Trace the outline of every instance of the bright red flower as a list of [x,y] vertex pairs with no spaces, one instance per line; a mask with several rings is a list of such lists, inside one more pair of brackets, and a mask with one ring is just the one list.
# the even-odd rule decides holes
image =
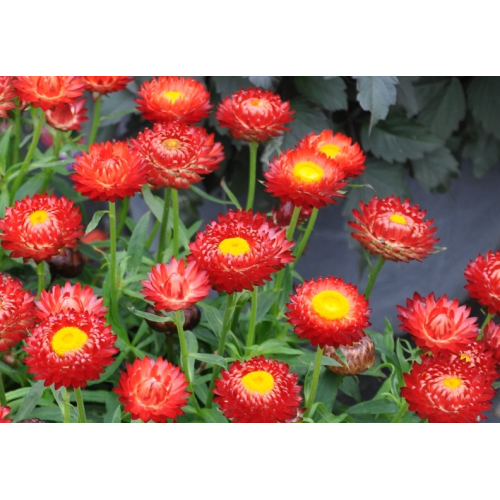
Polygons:
[[130,148],[126,143],[120,141],[113,143],[109,142],[90,145],[89,153],[84,152],[78,157],[73,165],[76,173],[70,176],[75,184],[75,190],[96,201],[107,201],[114,202],[127,196],[133,196],[140,191],[143,184],[147,183],[149,167],[144,159],[135,150]]
[[85,115],[87,110],[84,107],[85,103],[85,99],[83,98],[67,104],[61,107],[51,108],[46,111],[46,120],[49,125],[58,130],[64,131],[73,130],[81,130],[81,125],[79,124],[89,119]]
[[16,201],[13,207],[6,207],[4,219],[0,219],[0,235],[3,249],[11,251],[10,258],[22,257],[24,262],[33,259],[37,264],[44,260],[49,261],[51,257],[63,252],[66,247],[76,247],[78,243],[78,238],[83,235],[80,212],[73,202],[62,196],[58,198],[54,195],[36,194],[31,198],[27,197],[23,200]]
[[16,94],[13,84],[13,76],[0,76],[0,118],[8,118],[8,112],[16,107],[16,103],[14,101]]
[[283,423],[296,418],[303,398],[299,395],[301,388],[297,383],[298,375],[289,372],[289,365],[275,360],[267,360],[262,356],[251,359],[245,362],[236,361],[230,365],[229,370],[222,370],[222,378],[216,379],[214,392],[217,396],[213,400],[219,405],[222,412],[226,418],[232,419],[233,423]]
[[460,353],[467,345],[476,340],[479,330],[477,323],[477,318],[469,317],[471,309],[464,306],[459,306],[458,300],[449,301],[445,295],[436,300],[432,292],[425,300],[417,292],[412,299],[407,299],[406,308],[402,306],[397,306],[398,318],[402,323],[400,328],[411,334],[418,346],[425,350],[429,350],[434,354],[444,351],[450,351],[456,354]]
[[129,82],[132,81],[132,77],[126,76],[82,76],[81,78],[85,83],[87,89],[93,93],[101,94],[105,94],[122,90],[124,90]]
[[482,413],[490,409],[495,392],[485,374],[480,372],[459,356],[450,361],[450,354],[443,353],[433,357],[423,355],[422,364],[414,363],[410,372],[404,375],[406,387],[401,388],[401,394],[408,402],[410,411],[414,411],[423,419],[428,418],[430,423],[462,423],[477,422],[486,418]]
[[61,107],[65,104],[69,104],[81,97],[85,89],[85,84],[80,77],[72,76],[18,76],[14,82],[19,98],[30,103],[34,107],[40,107],[45,111],[53,107]]
[[148,274],[149,280],[140,281],[144,287],[140,292],[145,295],[145,299],[153,302],[156,310],[175,311],[187,308],[206,297],[209,293],[211,288],[206,272],[199,269],[198,264],[194,261],[189,262],[187,266],[183,260],[177,261],[174,256],[168,264],[158,264],[151,269],[152,272]]
[[335,133],[331,130],[325,130],[317,136],[314,132],[304,137],[298,144],[297,149],[305,148],[312,149],[325,155],[329,158],[335,160],[347,177],[355,177],[361,174],[366,168],[365,161],[366,158],[357,142],[352,145],[352,139],[340,133]]
[[437,229],[430,227],[434,220],[423,221],[426,211],[419,209],[418,205],[411,206],[408,199],[403,202],[391,195],[384,199],[373,198],[366,204],[360,201],[360,212],[353,210],[353,215],[357,222],[351,221],[347,223],[356,231],[350,235],[360,242],[363,247],[374,255],[379,255],[387,260],[406,262],[413,260],[421,261],[435,250],[433,245],[440,240],[433,237]]
[[209,101],[210,96],[203,84],[191,78],[159,76],[157,81],[154,77],[151,81],[144,82],[139,91],[140,99],[136,99],[139,112],[147,119],[151,121],[170,121],[177,120],[189,124],[193,124],[208,116],[212,106]]
[[289,318],[288,322],[294,326],[294,331],[299,337],[308,339],[313,346],[319,345],[321,347],[329,346],[338,347],[342,345],[349,346],[358,341],[365,335],[362,329],[370,325],[368,318],[371,311],[368,307],[368,302],[363,295],[359,295],[357,287],[338,278],[329,277],[319,278],[317,282],[313,280],[307,281],[296,287],[296,294],[290,296],[291,301],[287,306],[289,310],[285,315]]
[[258,286],[271,279],[271,274],[281,269],[288,263],[294,261],[290,249],[294,243],[287,240],[285,231],[266,219],[265,215],[259,213],[253,214],[251,210],[231,210],[225,215],[219,214],[218,221],[206,226],[206,231],[197,233],[195,241],[189,244],[191,255],[187,255],[188,260],[196,259],[201,269],[206,270],[213,288],[219,292],[223,290],[227,293],[240,292],[244,289],[253,290],[253,286]]
[[491,351],[492,356],[496,362],[497,365],[500,365],[500,325],[496,324],[491,320],[484,329],[483,341]]
[[0,423],[12,423],[14,419],[10,419],[4,418],[10,413],[11,409],[11,408],[6,406],[0,406]]
[[207,134],[205,129],[176,122],[154,124],[153,130],[145,129],[137,138],[131,140],[132,145],[151,166],[149,173],[149,181],[155,188],[164,187],[171,187],[175,189],[188,188],[194,183],[198,182],[202,179],[201,175],[206,175],[218,168],[220,163],[224,158],[223,149],[221,143],[214,143],[214,134]]
[[190,393],[185,390],[189,384],[180,369],[160,357],[155,361],[150,358],[146,357],[142,359],[136,359],[132,365],[127,362],[126,371],[122,371],[118,387],[113,390],[120,396],[119,401],[124,404],[124,411],[130,412],[134,420],[139,419],[145,422],[152,420],[158,423],[165,423],[168,418],[172,419],[184,414],[182,409],[186,404]]
[[32,331],[32,335],[26,339],[25,351],[30,355],[24,360],[29,367],[28,372],[34,374],[34,380],[44,380],[44,386],[55,384],[56,389],[62,387],[84,388],[89,380],[98,380],[107,365],[112,364],[114,360],[112,356],[119,351],[114,345],[117,338],[112,332],[110,327],[105,325],[105,318],[88,312],[78,312],[73,309],[69,309],[64,312],[47,317]]
[[0,351],[6,351],[18,342],[26,337],[29,330],[34,327],[36,319],[35,314],[34,296],[27,291],[23,290],[21,282],[2,273],[0,276]]
[[218,107],[216,114],[220,126],[229,128],[230,134],[235,138],[250,142],[264,142],[273,137],[281,135],[283,131],[291,130],[284,125],[293,120],[293,111],[290,111],[290,105],[288,101],[282,102],[281,97],[270,91],[265,91],[258,88],[251,88],[246,90],[242,89],[229,97],[225,97]]
[[348,184],[342,180],[346,177],[335,162],[324,155],[311,149],[288,150],[280,154],[279,158],[270,163],[269,170],[264,172],[266,191],[277,197],[281,198],[283,202],[291,202],[296,206],[311,206],[317,208],[324,207],[328,203],[336,203],[335,197],[344,196],[339,191]]
[[482,305],[488,308],[488,313],[493,314],[500,314],[500,251],[493,253],[489,250],[485,257],[479,254],[475,261],[470,261],[464,273],[468,283],[464,286],[468,291],[470,296],[476,300]]

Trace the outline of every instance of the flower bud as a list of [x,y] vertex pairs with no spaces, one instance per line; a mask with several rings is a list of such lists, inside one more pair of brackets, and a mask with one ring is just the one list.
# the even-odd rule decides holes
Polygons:
[[350,346],[341,345],[340,348],[347,362],[347,366],[336,353],[334,348],[330,346],[325,346],[323,355],[331,358],[341,364],[341,366],[328,366],[326,367],[336,374],[345,375],[357,375],[369,369],[375,363],[375,347],[373,341],[365,334],[359,341]]
[[[183,330],[192,330],[199,324],[201,317],[201,310],[195,305],[193,305],[183,310],[184,316],[185,318],[183,326]],[[177,333],[177,327],[173,321],[163,322],[157,322],[145,319],[146,321],[153,330],[168,335]],[[148,305],[146,309],[147,313],[159,316],[166,316],[160,311],[156,311],[152,305]]]
[[82,272],[84,265],[84,259],[81,253],[76,248],[65,248],[62,254],[55,255],[50,259],[49,264],[50,270],[53,277],[60,275],[65,278],[72,278],[78,276]]

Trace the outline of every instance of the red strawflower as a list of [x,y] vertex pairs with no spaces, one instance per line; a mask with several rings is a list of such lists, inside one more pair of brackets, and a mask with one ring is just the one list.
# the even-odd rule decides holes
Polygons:
[[[288,228],[290,224],[293,214],[294,208],[294,204],[291,202],[285,202],[281,201],[280,205],[278,210],[274,208],[272,210],[272,219],[274,223],[284,228]],[[297,226],[299,226],[309,218],[312,212],[313,208],[306,205],[301,207],[301,208],[297,222]]]
[[11,251],[10,258],[22,257],[25,263],[30,259],[34,260],[37,264],[44,260],[49,261],[51,257],[63,252],[66,247],[76,247],[78,243],[78,238],[83,235],[79,208],[74,205],[73,201],[62,196],[58,198],[54,195],[36,194],[31,198],[27,197],[23,200],[16,201],[13,207],[6,207],[4,219],[0,219],[0,235],[3,249]]
[[273,137],[281,135],[283,131],[291,130],[284,125],[293,120],[293,111],[290,111],[290,105],[288,101],[282,102],[281,97],[270,91],[265,91],[258,88],[251,88],[246,90],[242,89],[229,97],[225,97],[218,107],[216,114],[220,126],[229,128],[230,134],[235,138],[250,142],[264,142]]
[[16,106],[14,99],[16,95],[15,90],[13,84],[13,76],[0,76],[0,118],[8,118],[8,114],[9,110],[14,109]]
[[266,191],[277,197],[281,198],[283,202],[291,202],[296,206],[311,206],[317,208],[324,207],[328,203],[336,203],[335,197],[343,196],[339,191],[348,184],[342,180],[346,177],[334,161],[329,159],[324,155],[311,149],[288,150],[280,154],[279,158],[270,163],[269,170],[264,172]]
[[153,302],[156,310],[174,311],[187,308],[206,297],[209,293],[211,287],[206,272],[199,269],[198,264],[194,261],[190,261],[186,268],[185,261],[181,260],[177,261],[174,256],[168,264],[158,264],[150,270],[153,272],[148,273],[149,280],[144,280],[140,282],[144,287],[140,292],[145,295],[145,299]]
[[495,392],[486,375],[458,357],[454,360],[450,360],[450,354],[443,353],[434,357],[424,356],[421,364],[414,363],[410,372],[403,375],[406,386],[401,389],[401,394],[408,402],[410,411],[414,411],[423,419],[428,418],[431,423],[462,423],[477,422],[486,418],[482,413],[490,409]]
[[450,351],[456,354],[460,353],[468,344],[476,340],[479,330],[475,317],[469,317],[471,309],[464,306],[459,306],[458,300],[448,300],[445,294],[436,301],[433,292],[425,299],[415,292],[413,299],[407,299],[406,308],[402,306],[397,306],[398,318],[402,323],[400,328],[411,334],[418,346],[425,350],[429,350],[434,354],[444,351]]
[[12,423],[13,421],[13,419],[9,419],[5,418],[11,410],[11,408],[6,406],[0,406],[0,423]]
[[289,318],[288,322],[294,326],[294,331],[299,337],[308,339],[313,346],[319,345],[321,347],[329,346],[338,347],[342,345],[349,346],[358,341],[365,335],[362,329],[370,325],[368,318],[371,311],[368,307],[368,302],[363,295],[359,295],[357,287],[338,278],[328,276],[324,278],[319,278],[317,282],[313,280],[307,281],[296,287],[295,295],[290,296],[291,301],[287,306],[289,310],[285,315]]
[[289,365],[275,360],[266,360],[262,355],[243,362],[237,361],[231,364],[228,370],[222,370],[222,378],[216,379],[214,393],[218,396],[214,397],[214,402],[218,403],[222,412],[226,418],[232,419],[233,423],[283,423],[297,418],[302,400],[300,393],[301,387],[297,384],[298,375],[289,372]]
[[0,351],[6,351],[18,342],[26,337],[29,330],[34,327],[36,321],[35,312],[34,297],[27,291],[23,290],[21,282],[2,273],[0,276]]
[[18,76],[14,83],[19,98],[30,103],[34,107],[40,107],[45,111],[53,107],[61,107],[65,104],[69,104],[81,97],[85,89],[85,84],[80,77],[72,76]]
[[140,156],[138,152],[131,148],[125,143],[120,141],[113,143],[109,142],[90,145],[89,153],[84,152],[78,157],[73,165],[76,173],[71,175],[75,190],[96,201],[107,201],[114,202],[127,196],[134,196],[147,181],[149,167],[144,159]]
[[126,76],[81,76],[82,79],[86,85],[86,88],[93,93],[94,98],[96,98],[95,94],[105,94],[122,90],[124,90],[129,82],[132,81],[132,77]]
[[497,365],[500,365],[500,325],[496,324],[491,320],[484,329],[483,341],[487,346],[490,350],[493,357]]
[[318,135],[313,132],[303,138],[298,144],[297,149],[302,148],[309,148],[326,155],[327,157],[336,161],[341,169],[347,177],[355,177],[361,174],[365,169],[365,156],[358,143],[352,144],[352,139],[340,133],[335,133],[331,130],[325,130]]
[[408,199],[403,202],[391,195],[384,199],[373,198],[366,204],[360,201],[360,212],[353,210],[353,215],[357,222],[353,221],[347,222],[356,232],[350,233],[352,237],[359,241],[364,248],[374,255],[379,255],[387,260],[406,262],[413,260],[420,261],[434,251],[434,244],[440,240],[433,237],[437,229],[430,227],[434,220],[423,221],[426,211],[419,209],[418,205],[411,206]]
[[45,289],[41,293],[40,298],[36,303],[37,309],[35,313],[38,318],[42,320],[60,313],[64,313],[71,309],[77,312],[87,312],[97,316],[104,316],[108,309],[103,305],[103,298],[97,297],[91,287],[86,285],[82,288],[80,282],[73,286],[68,280],[62,288],[58,285],[54,285],[49,293]]
[[221,143],[214,143],[214,134],[207,134],[205,129],[176,122],[154,124],[153,130],[145,129],[137,138],[131,140],[132,145],[151,166],[149,173],[149,181],[155,188],[164,187],[173,187],[174,189],[189,188],[192,184],[200,181],[203,175],[207,175],[219,167],[219,163],[224,159],[223,149]]
[[493,253],[489,250],[485,257],[479,254],[475,261],[470,261],[464,273],[468,283],[464,286],[468,291],[470,296],[488,309],[488,313],[493,314],[500,313],[500,251]]
[[170,121],[177,120],[189,124],[193,124],[208,116],[212,106],[209,101],[210,96],[203,84],[191,78],[159,76],[157,81],[154,77],[151,81],[144,82],[138,93],[142,99],[136,99],[139,112],[147,119],[151,121]]
[[288,263],[294,260],[290,249],[294,243],[287,240],[285,231],[266,219],[265,215],[259,213],[253,214],[251,210],[231,210],[225,215],[219,214],[218,221],[212,221],[210,225],[206,225],[206,231],[197,233],[195,241],[189,244],[191,255],[187,255],[188,260],[196,259],[201,269],[206,270],[213,288],[219,292],[223,290],[227,293],[240,292],[244,289],[253,290],[253,286],[258,286],[271,279],[271,274],[281,269]]
[[64,312],[47,317],[32,331],[32,335],[26,339],[25,351],[29,354],[24,360],[29,367],[28,372],[35,374],[34,380],[44,380],[45,387],[54,384],[56,389],[62,387],[84,388],[89,380],[98,380],[100,375],[114,360],[112,356],[119,351],[114,346],[117,338],[112,332],[110,327],[105,325],[105,318],[88,312],[78,312],[73,309],[69,309]]
[[130,412],[134,420],[139,419],[145,422],[152,420],[158,423],[165,423],[168,418],[172,419],[184,414],[182,409],[186,404],[190,393],[185,390],[189,384],[180,369],[160,357],[155,361],[150,358],[146,357],[142,359],[136,359],[132,365],[127,362],[126,371],[122,371],[118,387],[113,390],[120,396],[119,401],[124,404],[124,411]]
[[85,102],[84,98],[72,102],[64,105],[65,106],[52,108],[46,111],[46,120],[49,125],[58,130],[64,131],[73,130],[81,130],[81,125],[79,124],[89,119],[85,115],[87,110],[84,108]]

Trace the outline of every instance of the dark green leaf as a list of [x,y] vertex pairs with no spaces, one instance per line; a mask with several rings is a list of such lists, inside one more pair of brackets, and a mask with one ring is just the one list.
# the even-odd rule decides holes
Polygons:
[[396,101],[398,105],[402,106],[406,111],[409,117],[416,115],[418,113],[419,109],[418,103],[415,95],[415,91],[413,83],[418,77],[398,76],[397,97]]
[[274,290],[269,290],[267,291],[259,291],[258,298],[257,310],[256,315],[256,324],[258,324],[262,321],[273,304],[274,304],[278,297],[278,293]]
[[319,380],[318,387],[316,395],[316,400],[323,402],[327,409],[331,410],[336,399],[337,394],[342,378],[342,377],[338,375],[327,369],[321,375]]
[[143,198],[147,205],[158,221],[162,222],[161,221],[163,217],[163,208],[162,203],[160,203],[150,190],[149,186],[144,185],[142,189]]
[[407,373],[410,371],[411,367],[410,363],[406,360],[401,344],[401,339],[397,339],[396,346],[396,353],[399,363],[400,366],[403,373]]
[[219,409],[215,408],[207,409],[209,408],[205,408],[200,411],[200,414],[203,419],[206,423],[228,423],[228,421],[222,414]]
[[302,355],[302,351],[293,348],[289,346],[287,342],[275,339],[270,339],[257,346],[253,346],[253,351],[252,349],[253,356],[264,355],[281,354],[285,354],[289,355],[298,356]]
[[35,382],[28,393],[25,397],[19,409],[14,418],[14,422],[28,418],[38,403],[40,399],[45,388],[43,379]]
[[203,353],[190,353],[189,356],[197,360],[210,364],[214,364],[220,366],[225,369],[227,369],[227,362],[224,357],[218,355]]
[[351,407],[346,410],[348,414],[371,414],[390,413],[394,413],[398,410],[397,406],[394,401],[383,399],[378,399],[374,400],[360,403]]
[[254,86],[255,84],[252,83],[249,78],[241,76],[213,76],[212,79],[215,83],[216,88],[218,93],[223,97],[229,96],[234,93],[242,89],[246,89]]
[[3,176],[5,174],[7,161],[7,154],[9,150],[9,146],[12,127],[9,127],[3,134],[0,140],[0,176]]
[[468,89],[468,103],[474,117],[484,128],[488,132],[492,134],[498,139],[500,139],[500,77],[492,76],[490,77],[474,77]]
[[258,87],[268,90],[275,90],[279,81],[280,81],[280,76],[249,76],[248,78],[252,84]]
[[361,396],[359,387],[359,383],[356,377],[350,376],[345,376],[342,381],[340,385],[339,390],[345,394],[351,397],[358,403],[361,401]]
[[468,141],[463,151],[463,156],[471,161],[473,165],[473,173],[476,178],[480,178],[486,174],[493,166],[497,164],[500,159],[500,142],[493,136],[485,132],[481,127],[477,127],[476,134],[474,138]]
[[320,402],[315,404],[315,410],[322,418],[325,422],[323,423],[339,423],[345,420],[349,416],[345,413],[338,416],[332,414],[322,402]]
[[106,210],[102,210],[94,213],[92,219],[88,225],[85,232],[85,235],[89,233],[96,228],[100,221],[103,216],[109,212]]
[[306,97],[315,103],[324,108],[331,111],[346,110],[348,105],[347,101],[346,86],[344,80],[340,77],[335,77],[326,81],[323,77],[309,76],[299,76],[294,79],[295,85],[300,92]]
[[141,218],[134,229],[129,241],[128,250],[128,255],[130,256],[129,263],[129,271],[133,273],[137,272],[141,262],[144,251],[144,246],[147,236],[149,225],[149,217],[150,213],[146,212]]
[[210,305],[200,301],[199,305],[203,311],[203,316],[212,331],[216,333],[217,338],[219,334],[222,327],[223,318],[222,313],[220,310]]
[[174,322],[173,318],[172,313],[165,315],[160,316],[144,312],[139,310],[132,306],[128,307],[128,308],[131,312],[137,316],[145,319],[151,321],[162,323],[169,322]]
[[435,192],[441,192],[447,190],[450,186],[452,179],[457,178],[459,174],[458,162],[447,148],[442,147],[432,152],[427,154],[423,158],[412,162],[414,176],[426,191]]
[[44,172],[40,172],[27,180],[27,182],[23,183],[19,189],[16,193],[14,200],[15,201],[23,199],[27,196],[32,197],[35,193],[39,192],[41,188],[46,174]]
[[185,331],[186,346],[188,355],[187,364],[188,364],[189,378],[190,380],[194,380],[194,371],[195,357],[198,351],[198,342],[193,332],[189,331]]

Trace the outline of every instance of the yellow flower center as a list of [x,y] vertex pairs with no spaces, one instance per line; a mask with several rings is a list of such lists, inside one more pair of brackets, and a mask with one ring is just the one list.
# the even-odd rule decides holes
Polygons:
[[224,255],[230,254],[234,256],[245,254],[250,251],[250,247],[248,243],[245,239],[238,237],[233,238],[228,238],[223,240],[219,243],[218,248]]
[[470,357],[466,354],[465,353],[461,353],[460,355],[460,359],[463,360],[467,361],[465,362],[469,362],[471,361]]
[[324,174],[323,169],[318,165],[310,161],[303,161],[296,163],[293,169],[293,176],[298,180],[307,183],[313,183],[317,182],[321,180]]
[[334,158],[340,151],[342,149],[338,146],[334,144],[325,144],[320,148],[320,152],[324,154],[330,158]]
[[49,217],[48,213],[44,210],[37,210],[29,215],[29,218],[33,226],[39,223],[42,223],[46,221]]
[[312,301],[312,305],[315,312],[323,318],[330,320],[336,320],[345,317],[349,311],[349,302],[340,292],[327,290],[315,295]]
[[177,139],[173,138],[172,138],[164,140],[161,144],[165,148],[171,150],[176,149],[180,149],[181,145],[181,141]]
[[389,217],[389,218],[392,222],[403,225],[405,225],[407,224],[407,220],[406,219],[403,215],[399,214],[394,214]]
[[53,337],[51,343],[53,351],[61,357],[72,351],[80,349],[85,343],[88,337],[85,332],[76,327],[62,327]]
[[262,101],[259,99],[251,99],[250,102],[251,105],[256,106],[260,106],[262,105]]
[[265,371],[254,371],[244,376],[241,380],[245,388],[252,392],[258,392],[262,395],[266,394],[272,390],[274,386],[274,380],[273,376],[269,373]]
[[163,96],[167,98],[171,103],[175,103],[177,99],[181,98],[183,96],[180,92],[176,91],[166,91],[168,92],[164,92]]
[[445,379],[444,378],[443,383],[444,385],[453,390],[457,388],[462,385],[462,383],[461,379],[454,377],[449,377]]

